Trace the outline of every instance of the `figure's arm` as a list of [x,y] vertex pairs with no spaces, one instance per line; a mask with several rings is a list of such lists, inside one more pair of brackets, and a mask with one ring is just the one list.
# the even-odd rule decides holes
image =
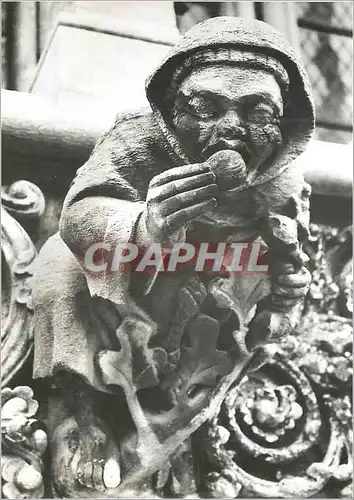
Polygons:
[[282,311],[289,311],[302,302],[309,288],[311,281],[311,274],[306,266],[308,259],[307,255],[302,250],[302,244],[304,240],[297,239],[297,247],[294,251],[287,252],[285,242],[279,242],[278,249],[276,244],[273,245],[273,258],[271,258],[271,268],[273,275],[273,282],[272,291],[273,293],[272,302],[274,309]]
[[[110,129],[97,143],[89,159],[77,172],[64,201],[60,224],[60,232],[63,239],[78,258],[92,243],[103,241],[110,218],[118,212],[122,211],[122,216],[134,211],[135,203],[142,203],[141,190],[145,187],[142,182],[132,182],[135,173],[130,142],[125,140],[125,136],[134,125],[129,119],[117,117],[116,123]],[[125,224],[129,227],[130,217]]]
[[259,333],[263,330],[267,332],[262,340],[267,342],[279,341],[293,329],[299,319],[299,306],[305,297],[311,280],[311,276],[305,265],[307,256],[302,252],[302,245],[308,236],[309,216],[309,200],[311,188],[304,180],[302,174],[291,167],[286,173],[257,190],[256,199],[263,222],[263,238],[267,243],[269,248],[272,294],[264,304],[265,308],[257,315],[251,325],[250,338],[250,344],[254,347],[259,341]]
[[[60,225],[61,236],[81,264],[84,263],[85,254],[91,246],[99,243],[111,245],[113,250],[118,243],[134,242],[139,246],[145,247],[152,243],[160,243],[168,247],[175,241],[183,241],[186,227],[190,221],[215,207],[217,187],[215,183],[215,177],[208,164],[187,165],[171,168],[149,178],[149,173],[132,163],[128,165],[124,163],[127,155],[117,155],[117,141],[112,133],[108,133],[95,149],[88,162],[78,171],[65,200]],[[112,273],[107,265],[106,271],[97,273],[85,271],[91,295],[107,298],[118,304],[126,302],[129,283],[129,266],[121,267]],[[147,195],[143,197],[144,190]]]
[[279,307],[282,310],[288,310],[295,306],[302,301],[308,290],[311,278],[311,276],[305,265],[307,261],[307,257],[302,251],[302,245],[307,239],[309,234],[310,212],[310,199],[311,189],[310,185],[306,183],[301,172],[297,171],[292,167],[284,176],[284,192],[285,202],[283,208],[274,213],[278,215],[284,216],[284,226],[289,225],[288,236],[293,230],[296,241],[296,249],[293,249],[290,255],[286,248],[290,248],[286,239],[286,227],[280,230],[279,221],[275,221],[276,228],[270,223],[268,223],[268,231],[270,242],[273,247],[274,258],[272,264],[272,270],[274,275],[273,288],[273,302],[275,307]]
[[121,296],[128,286],[128,277],[124,274],[117,279],[117,273],[115,277],[116,284],[112,282],[113,273],[90,273],[84,266],[84,259],[87,251],[92,245],[104,243],[113,244],[129,242],[138,217],[145,206],[140,192],[144,189],[144,176],[136,183],[132,182],[135,173],[134,163],[122,138],[121,125],[116,123],[106,135],[99,141],[87,162],[78,170],[65,199],[60,222],[60,235],[84,269],[91,295],[95,295],[106,298],[108,293],[113,302],[119,301]]

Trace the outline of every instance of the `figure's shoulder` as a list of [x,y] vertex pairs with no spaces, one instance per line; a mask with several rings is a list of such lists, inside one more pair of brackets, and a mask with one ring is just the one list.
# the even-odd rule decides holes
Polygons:
[[131,111],[118,113],[115,119],[114,123],[113,128],[118,134],[121,132],[143,133],[146,135],[156,134],[158,131],[158,126],[156,121],[150,108],[146,107],[145,108],[141,108]]
[[277,176],[264,183],[254,187],[256,201],[257,200],[263,200],[273,211],[281,210],[289,201],[292,197],[308,197],[311,190],[304,178],[303,173],[296,162],[293,162],[281,173]]
[[151,146],[151,144],[160,144],[163,140],[161,131],[156,121],[150,108],[146,107],[131,111],[118,113],[113,124],[109,130],[100,138],[95,147],[93,153],[100,152],[109,149],[119,149],[122,154],[130,150],[141,151]]
[[125,111],[118,112],[115,119],[115,125],[120,125],[118,124],[139,121],[148,121],[152,119],[152,109],[147,106],[145,107],[141,107],[133,110]]

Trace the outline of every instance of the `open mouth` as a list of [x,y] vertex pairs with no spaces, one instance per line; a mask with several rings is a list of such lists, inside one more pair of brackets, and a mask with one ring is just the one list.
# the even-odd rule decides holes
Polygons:
[[222,139],[216,143],[206,147],[203,152],[203,156],[206,160],[215,153],[222,150],[232,150],[238,152],[242,157],[247,167],[247,164],[251,158],[251,154],[246,144],[239,140],[232,140]]

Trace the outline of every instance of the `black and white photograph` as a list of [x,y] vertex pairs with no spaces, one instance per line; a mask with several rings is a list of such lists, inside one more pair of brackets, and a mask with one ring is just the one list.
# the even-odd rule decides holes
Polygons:
[[1,499],[65,498],[112,499],[353,498],[353,319],[353,5],[351,1],[196,2],[135,0],[1,1],[1,131],[1,279]]

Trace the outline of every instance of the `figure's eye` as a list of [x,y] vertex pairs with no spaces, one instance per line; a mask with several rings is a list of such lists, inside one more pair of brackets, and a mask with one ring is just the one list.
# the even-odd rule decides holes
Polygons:
[[212,100],[199,97],[193,97],[189,102],[189,108],[191,112],[196,116],[202,119],[208,119],[216,117],[219,113],[219,110],[216,104]]
[[263,103],[258,103],[249,111],[248,116],[248,121],[255,124],[264,125],[274,122],[275,118],[275,112],[271,106]]

